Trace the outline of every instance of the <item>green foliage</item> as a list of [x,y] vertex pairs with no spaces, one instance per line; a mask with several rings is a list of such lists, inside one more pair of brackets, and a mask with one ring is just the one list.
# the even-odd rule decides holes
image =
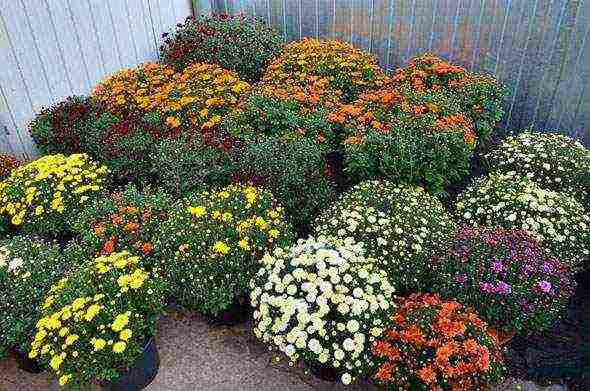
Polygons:
[[334,188],[325,175],[326,165],[323,153],[315,143],[306,139],[297,139],[293,140],[286,137],[277,137],[249,145],[235,155],[236,170],[241,176],[259,183],[269,189],[284,207],[292,223],[298,227],[304,227],[310,224],[316,214],[335,198]]
[[260,19],[243,16],[231,16],[224,14],[213,14],[196,18],[190,17],[182,24],[178,24],[176,30],[169,34],[163,34],[164,41],[160,49],[163,61],[171,65],[178,70],[182,70],[192,63],[199,62],[218,64],[224,68],[235,71],[244,79],[248,81],[258,81],[270,59],[279,54],[283,45],[282,38],[277,32],[270,28]]

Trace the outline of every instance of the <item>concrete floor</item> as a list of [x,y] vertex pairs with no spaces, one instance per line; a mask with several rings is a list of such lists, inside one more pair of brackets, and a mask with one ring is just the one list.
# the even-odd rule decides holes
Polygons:
[[[275,363],[274,355],[250,335],[248,325],[243,325],[231,328],[223,327],[211,327],[201,318],[195,315],[183,316],[178,313],[163,318],[159,323],[157,339],[161,362],[159,373],[147,391],[319,391],[347,390],[351,391],[374,390],[371,386],[365,384],[351,387],[320,381],[300,368],[293,368],[284,362]],[[32,375],[18,369],[14,361],[10,359],[0,362],[0,391],[50,391],[59,389],[56,383],[48,374]],[[519,383],[509,382],[494,390],[499,391],[517,390],[522,391],[541,390],[531,383]],[[559,391],[566,389],[554,386],[543,390]]]

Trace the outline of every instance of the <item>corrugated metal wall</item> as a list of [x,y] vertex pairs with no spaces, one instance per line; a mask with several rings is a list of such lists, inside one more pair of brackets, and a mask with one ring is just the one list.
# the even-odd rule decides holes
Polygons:
[[[194,13],[206,13],[213,9],[220,12],[243,12],[261,17],[280,30],[287,42],[305,36],[345,39],[375,54],[386,68],[394,69],[415,55],[431,51],[474,70],[495,74],[509,86],[512,95],[506,101],[505,126],[514,130],[532,125],[539,129],[558,129],[583,138],[590,146],[590,0],[240,0],[192,0]],[[190,0],[0,0],[0,57],[5,60],[0,68],[0,124],[6,131],[0,133],[0,148],[20,156],[31,157],[35,152],[24,126],[36,110],[68,95],[88,92],[94,83],[115,70],[156,58],[159,35],[190,14]]]
[[[0,131],[0,149],[27,158],[33,157],[36,151],[26,130],[26,124],[40,107],[51,104],[69,95],[88,93],[95,83],[114,71],[143,62],[156,59],[161,32],[169,29],[191,13],[191,0],[0,0],[0,97]],[[207,11],[209,1],[203,1],[204,6],[197,9]]]

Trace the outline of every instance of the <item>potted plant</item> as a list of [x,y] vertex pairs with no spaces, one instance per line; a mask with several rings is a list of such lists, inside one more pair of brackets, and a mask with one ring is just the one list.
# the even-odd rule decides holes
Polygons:
[[455,298],[464,304],[472,307],[496,330],[499,337],[545,331],[555,324],[566,312],[569,301],[574,292],[576,284],[570,268],[561,261],[549,255],[544,247],[528,232],[520,230],[463,227],[454,238],[448,251],[433,258],[432,266],[435,271],[436,279],[435,290],[444,296]]
[[168,281],[171,295],[182,307],[197,311],[206,316],[214,323],[230,324],[247,319],[250,313],[242,310],[250,308],[245,298],[248,293],[248,282],[258,267],[257,260],[267,251],[291,241],[293,237],[292,229],[285,219],[285,212],[269,192],[250,185],[231,185],[219,190],[198,193],[181,200],[171,212],[168,219],[163,225],[155,246],[158,251],[159,262],[156,266]]
[[254,315],[253,332],[259,339],[282,352],[293,362],[302,360],[310,366],[313,372],[327,380],[339,379],[345,384],[349,384],[358,378],[368,374],[373,363],[369,350],[371,343],[383,332],[387,319],[387,311],[391,309],[394,289],[387,279],[386,273],[378,268],[372,259],[363,257],[363,246],[350,239],[343,240],[322,237],[302,239],[290,248],[279,248],[260,259],[261,267],[252,280],[251,302],[255,310]]
[[487,333],[487,325],[475,314],[456,301],[452,300],[444,301],[436,294],[414,294],[399,300],[397,308],[390,312],[392,324],[371,344],[371,351],[377,364],[372,378],[387,390],[409,389],[414,390],[481,390],[491,383],[496,383],[502,380],[506,369],[503,362],[502,349],[495,338]]
[[342,239],[350,237],[356,241],[364,243],[367,257],[374,258],[381,268],[387,272],[389,280],[396,288],[398,293],[421,290],[429,286],[430,272],[430,260],[432,256],[442,251],[449,240],[455,233],[456,225],[439,200],[425,191],[422,187],[411,185],[400,185],[385,181],[374,180],[360,183],[342,195],[338,201],[326,209],[321,215],[316,218],[314,231],[316,235],[332,236]]
[[42,310],[43,317],[37,322],[35,335],[29,354],[30,358],[43,360],[55,373],[61,386],[70,385],[84,386],[96,380],[108,389],[121,390],[140,390],[152,381],[158,371],[158,358],[154,340],[156,319],[164,311],[163,300],[164,289],[162,280],[140,267],[140,258],[125,251],[95,258],[61,280],[52,287],[45,298]]
[[35,330],[35,326],[41,315],[40,307],[47,292],[70,268],[70,264],[60,255],[58,244],[48,244],[38,238],[30,236],[16,236],[12,238],[0,241],[0,331],[0,357],[5,356],[10,350],[14,353],[20,368],[28,372],[37,373],[43,371],[43,366],[36,361],[28,358],[28,350]]

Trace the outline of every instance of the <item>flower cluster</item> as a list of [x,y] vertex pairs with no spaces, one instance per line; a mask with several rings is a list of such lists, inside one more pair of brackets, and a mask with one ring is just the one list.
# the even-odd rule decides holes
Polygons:
[[57,233],[68,229],[72,220],[85,204],[103,188],[107,172],[106,166],[100,166],[91,160],[84,154],[77,154],[66,156],[60,154],[44,156],[13,171],[7,179],[0,183],[0,213],[9,218],[14,226],[21,227],[23,231],[34,233]]
[[58,244],[46,244],[39,238],[23,236],[17,236],[0,242],[0,331],[0,357],[4,356],[9,348],[15,347],[22,352],[27,352],[36,323],[40,317],[39,309],[48,290],[55,283],[67,272],[70,266],[60,255]]
[[559,260],[549,256],[539,242],[526,231],[483,228],[464,227],[456,236],[449,251],[435,258],[433,264],[437,277],[436,291],[446,296],[452,297],[473,308],[492,326],[505,332],[516,332],[524,334],[545,330],[553,325],[564,313],[575,287],[575,283],[570,269]]
[[550,249],[553,255],[561,259],[574,270],[578,270],[582,261],[590,257],[590,215],[585,212],[583,206],[574,198],[567,194],[542,189],[528,177],[521,177],[512,171],[505,174],[497,173],[491,174],[487,177],[477,178],[459,197],[456,205],[457,213],[465,223],[475,226],[497,227],[508,229],[522,229],[528,231]]
[[125,252],[121,252],[95,258],[89,263],[63,278],[50,289],[42,306],[42,318],[37,322],[36,331],[29,354],[29,358],[38,358],[47,363],[57,375],[61,386],[72,383],[82,385],[87,384],[94,380],[107,381],[115,379],[141,355],[144,345],[155,333],[155,322],[158,315],[163,312],[163,286],[160,280],[139,266],[140,258]]
[[484,163],[489,171],[501,172],[505,173],[511,171],[530,178],[543,188],[558,191],[567,191],[583,200],[584,187],[582,183],[582,176],[590,174],[590,150],[586,148],[579,142],[565,135],[550,133],[534,132],[526,131],[517,136],[510,136],[501,144],[484,156]]
[[43,154],[68,154],[86,152],[85,144],[91,133],[92,122],[96,120],[97,114],[99,110],[89,98],[81,96],[70,96],[50,107],[42,109],[28,125],[29,132],[35,143],[39,151]]
[[12,171],[19,167],[22,163],[18,159],[11,155],[4,154],[0,154],[0,181],[4,180],[9,176]]
[[292,231],[285,218],[285,212],[270,193],[250,185],[230,185],[220,190],[195,194],[180,201],[170,213],[168,220],[160,229],[160,235],[155,245],[158,256],[162,263],[160,267],[171,286],[171,293],[180,305],[211,315],[216,315],[228,309],[235,299],[246,292],[250,278],[257,269],[256,260],[274,247],[288,243],[292,240]]
[[321,237],[313,238],[305,240],[300,239],[297,244],[287,249],[277,248],[272,254],[266,254],[260,261],[262,266],[251,282],[251,302],[255,309],[253,331],[258,338],[282,351],[293,361],[301,359],[311,363],[320,363],[334,368],[340,372],[342,382],[347,385],[357,378],[367,374],[372,364],[369,348],[376,338],[380,336],[386,326],[386,311],[391,309],[391,303],[394,290],[383,271],[379,270],[370,258],[364,258],[362,244],[356,244],[351,240],[339,240]]
[[398,182],[413,183],[423,185],[435,193],[441,193],[448,185],[460,182],[469,173],[469,159],[474,148],[476,140],[473,121],[463,114],[451,96],[444,91],[418,95],[411,91],[392,89],[383,89],[379,91],[364,93],[353,103],[340,105],[329,117],[330,122],[340,129],[343,136],[343,147],[345,154],[345,172],[354,178],[371,179],[377,177],[383,177]]
[[[171,68],[155,64],[145,64],[135,69],[122,71],[108,78],[93,90],[93,97],[115,113],[129,113],[135,110],[147,113],[157,113],[168,128],[173,130],[173,135],[179,135],[183,129],[189,130],[196,128],[213,138],[212,131],[221,121],[223,115],[237,104],[238,100],[250,90],[249,84],[240,80],[234,72],[228,71],[216,65],[204,63],[193,63],[181,72],[175,73]],[[222,144],[222,141],[215,144]]]
[[461,109],[473,124],[478,140],[487,141],[495,132],[495,128],[503,116],[503,99],[506,93],[505,88],[493,77],[484,75],[472,74],[463,67],[451,64],[445,60],[434,55],[428,53],[421,56],[413,58],[409,63],[407,67],[398,69],[393,77],[393,84],[407,90],[411,90],[419,95],[426,95],[441,92],[450,94],[455,102],[459,104]]
[[161,226],[166,219],[171,203],[168,196],[163,192],[139,191],[133,186],[129,186],[123,191],[114,193],[108,196],[98,198],[83,211],[73,225],[74,230],[81,235],[83,245],[93,256],[106,255],[125,250],[141,256],[144,264],[149,263],[154,252],[153,240],[159,232]]
[[320,235],[333,236],[341,239],[352,238],[357,242],[362,242],[365,246],[367,256],[375,259],[381,268],[387,272],[390,281],[398,291],[416,291],[427,287],[430,268],[430,260],[433,255],[437,254],[455,233],[455,224],[447,213],[439,200],[425,192],[421,187],[398,185],[384,181],[368,181],[355,186],[341,197],[338,201],[323,212],[316,220],[315,232]]
[[304,86],[311,80],[324,91],[330,93],[334,91],[338,94],[342,94],[342,98],[347,101],[356,99],[359,94],[365,91],[378,89],[389,81],[383,70],[379,67],[377,60],[371,55],[355,48],[349,43],[338,40],[323,41],[311,38],[306,38],[286,45],[281,55],[269,64],[263,78],[263,83],[279,87],[298,84]]
[[435,294],[414,294],[401,300],[396,310],[392,312],[393,325],[384,332],[381,337],[372,343],[371,350],[379,366],[373,378],[389,390],[407,389],[416,390],[480,390],[488,384],[500,381],[503,377],[505,370],[501,348],[496,339],[487,333],[487,326],[478,316],[454,300],[445,301]]
[[243,15],[210,14],[197,17],[188,17],[184,23],[178,24],[176,29],[171,34],[167,33],[163,34],[164,41],[160,48],[163,60],[178,70],[182,70],[195,62],[201,62],[217,64],[226,69],[234,71],[242,78],[251,82],[259,81],[268,62],[279,53],[283,44],[281,36],[274,30],[266,25],[261,19],[253,18]]

